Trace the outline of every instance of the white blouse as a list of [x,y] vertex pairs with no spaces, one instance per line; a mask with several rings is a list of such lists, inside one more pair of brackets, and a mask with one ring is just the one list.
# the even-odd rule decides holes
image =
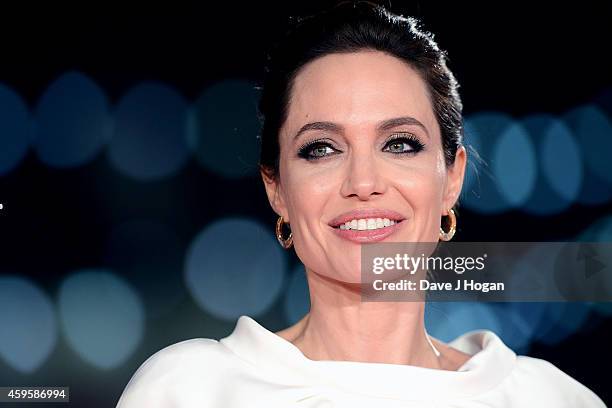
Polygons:
[[175,343],[153,354],[136,371],[127,385],[116,408],[214,408],[365,407],[454,407],[533,407],[544,408],[581,407],[606,407],[601,399],[589,389],[547,361],[525,356],[518,356],[491,331],[479,330],[466,333],[447,344],[473,356],[457,371],[441,370],[408,365],[308,359],[295,345],[263,327],[251,317],[243,315],[238,320],[232,334],[218,341],[206,338],[197,338]]

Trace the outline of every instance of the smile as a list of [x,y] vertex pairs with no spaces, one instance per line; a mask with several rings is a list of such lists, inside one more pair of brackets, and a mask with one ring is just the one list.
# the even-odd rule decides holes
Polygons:
[[365,219],[354,219],[346,222],[336,227],[342,230],[373,230],[380,229],[394,225],[396,222],[387,218],[369,218]]
[[357,243],[369,243],[381,241],[385,239],[403,227],[405,219],[403,215],[393,210],[372,208],[362,208],[346,212],[332,219],[328,224],[339,237]]
[[[332,229],[338,236],[349,241],[360,244],[377,242],[382,241],[393,234],[401,228],[402,228],[405,223],[404,221],[395,221],[387,219],[389,221],[386,226],[384,219],[380,219],[366,219],[351,220],[348,228],[346,228],[346,223]],[[357,229],[352,229],[353,221],[357,223]],[[380,227],[381,223],[377,221],[380,220],[382,223],[382,227]],[[361,229],[363,227],[365,222],[365,228]]]

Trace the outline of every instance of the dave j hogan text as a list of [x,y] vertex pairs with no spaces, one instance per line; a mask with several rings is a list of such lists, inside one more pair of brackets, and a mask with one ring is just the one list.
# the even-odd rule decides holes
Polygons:
[[475,291],[485,293],[492,291],[502,291],[506,288],[503,282],[479,282],[472,279],[459,279],[454,284],[450,282],[432,282],[426,279],[415,281],[404,279],[399,281],[387,282],[380,280],[373,281],[373,289],[379,291],[442,291]]

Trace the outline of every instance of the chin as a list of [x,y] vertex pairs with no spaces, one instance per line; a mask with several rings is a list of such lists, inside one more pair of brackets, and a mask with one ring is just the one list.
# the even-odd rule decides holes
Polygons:
[[361,256],[358,252],[358,259],[355,261],[348,264],[340,265],[332,270],[338,271],[330,278],[349,284],[362,284],[361,267]]

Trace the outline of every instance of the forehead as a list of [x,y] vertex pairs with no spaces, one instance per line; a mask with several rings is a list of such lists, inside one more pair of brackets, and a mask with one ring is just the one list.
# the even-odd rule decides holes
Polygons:
[[317,59],[303,67],[294,82],[286,125],[286,130],[292,134],[307,121],[333,121],[348,127],[368,127],[391,117],[411,116],[422,122],[432,134],[436,129],[436,122],[426,85],[416,70],[400,59],[378,51],[361,51],[356,53],[338,54],[331,54]]

